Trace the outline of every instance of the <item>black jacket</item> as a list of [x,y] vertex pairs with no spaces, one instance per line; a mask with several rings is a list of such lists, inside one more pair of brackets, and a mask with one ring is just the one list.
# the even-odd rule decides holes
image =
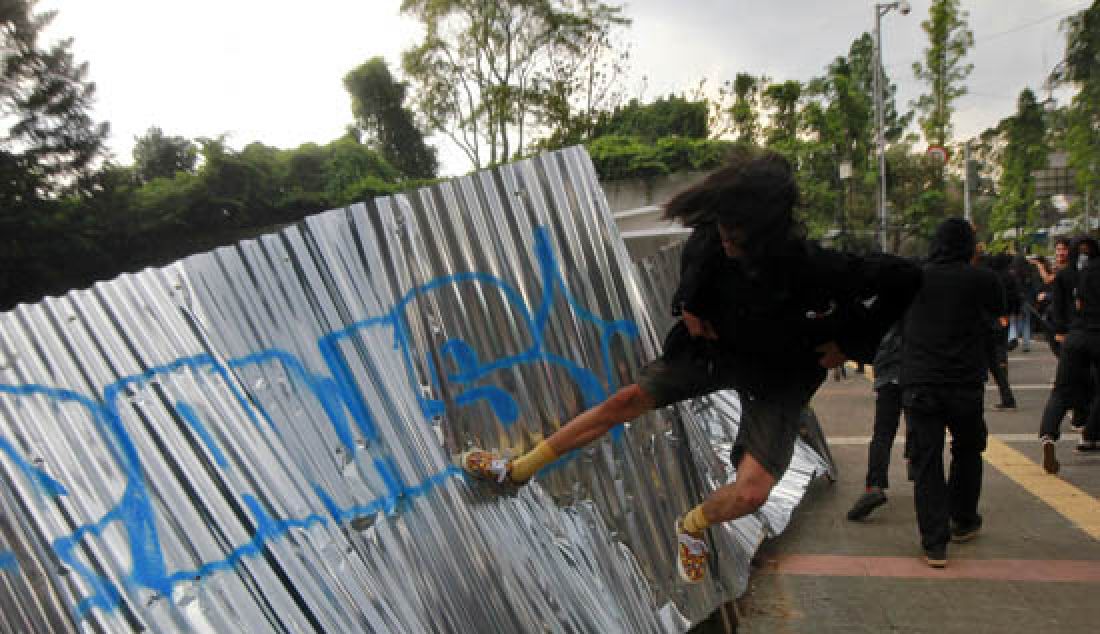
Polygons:
[[1072,329],[1079,329],[1083,325],[1075,305],[1077,290],[1078,272],[1075,265],[1070,265],[1058,272],[1051,286],[1051,300],[1049,312],[1049,318],[1056,334],[1066,334]]
[[1095,332],[1100,330],[1100,257],[1091,258],[1086,267],[1080,270],[1078,274],[1079,285],[1077,295],[1081,305],[1081,309],[1078,313],[1080,324],[1084,329]]
[[996,274],[991,270],[970,263],[974,248],[972,229],[959,223],[945,222],[937,232],[932,243],[932,255],[923,268],[923,283],[904,319],[901,386],[922,385],[981,385],[986,378],[988,359],[986,352],[995,318],[1006,313],[1004,292]]
[[712,323],[719,336],[716,346],[724,362],[735,364],[747,385],[761,387],[777,384],[804,373],[821,371],[817,346],[834,340],[850,359],[871,363],[883,334],[903,313],[920,284],[920,267],[902,258],[885,255],[859,257],[826,249],[807,241],[794,242],[773,258],[751,267],[738,260],[725,257],[713,227],[696,228],[685,247],[681,283],[676,295],[679,306]]

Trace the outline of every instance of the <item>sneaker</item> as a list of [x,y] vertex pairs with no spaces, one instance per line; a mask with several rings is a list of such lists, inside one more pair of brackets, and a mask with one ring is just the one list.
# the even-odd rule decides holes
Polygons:
[[923,558],[926,563],[931,567],[936,568],[945,568],[947,564],[947,549],[946,544],[924,549]]
[[511,461],[506,460],[494,453],[477,448],[472,448],[459,456],[459,464],[465,472],[476,479],[517,486],[519,485],[510,479]]
[[1043,458],[1042,465],[1047,474],[1057,474],[1060,468],[1060,464],[1057,459],[1056,454],[1056,448],[1054,440],[1049,437],[1042,437],[1042,448]]
[[1004,411],[1014,411],[1018,408],[1015,403],[1000,403],[993,405],[993,410]]
[[681,581],[690,584],[700,583],[705,577],[708,551],[708,547],[703,539],[694,536],[683,529],[682,520],[678,519],[675,524],[678,546],[677,570]]
[[1082,441],[1076,445],[1075,451],[1082,453],[1087,453],[1100,451],[1100,442],[1096,441]]
[[975,521],[969,525],[964,525],[953,523],[951,533],[951,541],[957,543],[967,542],[975,538],[980,532],[982,525],[982,519],[981,515],[977,515]]
[[847,520],[856,521],[864,519],[875,509],[883,504],[887,502],[887,497],[883,491],[879,489],[875,489],[866,492],[859,497],[847,513]]

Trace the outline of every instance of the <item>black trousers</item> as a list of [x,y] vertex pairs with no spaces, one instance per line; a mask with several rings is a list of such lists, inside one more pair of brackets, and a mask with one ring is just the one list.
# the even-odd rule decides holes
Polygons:
[[1003,327],[998,326],[995,330],[992,344],[990,348],[990,372],[999,390],[1000,404],[1013,407],[1016,405],[1009,381],[1007,370],[1008,365],[1007,332]]
[[[873,432],[868,453],[868,467],[866,477],[866,487],[889,488],[888,473],[891,452],[900,421],[902,406],[902,389],[897,383],[888,383],[877,389],[876,394]],[[909,442],[907,437],[904,455],[909,456]]]
[[1100,337],[1100,333],[1091,333],[1081,330],[1073,330],[1068,333],[1059,355],[1054,385],[1051,391],[1042,415],[1040,426],[1040,436],[1046,436],[1054,440],[1059,440],[1061,423],[1067,411],[1073,410],[1075,421],[1084,421],[1095,417],[1089,414],[1093,408],[1091,402],[1096,397],[1094,371],[1091,366],[1095,366],[1097,362],[1092,361],[1089,349],[1089,340]]
[[1068,334],[1058,365],[1056,380],[1042,418],[1040,435],[1045,435],[1057,440],[1060,434],[1060,423],[1067,407],[1074,409],[1075,421],[1085,421],[1082,437],[1085,441],[1100,441],[1100,390],[1096,389],[1100,366],[1100,331],[1075,330]]
[[[950,522],[968,526],[976,521],[982,482],[982,453],[986,447],[988,433],[983,416],[983,386],[924,385],[907,387],[903,393],[903,404],[911,440],[910,454],[914,473],[914,497],[919,530],[923,548],[931,548],[946,544],[950,538]],[[943,459],[946,430],[950,430],[952,436],[950,469],[945,479]]]

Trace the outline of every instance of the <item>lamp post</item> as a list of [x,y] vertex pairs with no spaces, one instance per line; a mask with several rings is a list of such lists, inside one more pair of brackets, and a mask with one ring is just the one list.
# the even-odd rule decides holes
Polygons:
[[903,15],[908,15],[911,10],[910,3],[904,0],[875,4],[875,21],[873,42],[874,56],[873,88],[874,94],[876,136],[876,146],[878,155],[879,181],[879,200],[880,246],[886,252],[887,229],[886,186],[883,87],[881,37],[881,18],[891,10],[896,9]]
[[848,227],[848,214],[850,213],[851,197],[851,182],[853,171],[852,161],[849,159],[843,159],[838,166],[838,174],[839,178],[844,184],[847,196],[841,207],[842,208],[839,220],[839,239],[840,247],[845,250],[850,248],[847,235]]

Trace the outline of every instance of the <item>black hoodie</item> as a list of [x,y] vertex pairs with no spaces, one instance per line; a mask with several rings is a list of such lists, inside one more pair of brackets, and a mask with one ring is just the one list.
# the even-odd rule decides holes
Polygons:
[[833,340],[848,358],[871,363],[884,332],[900,318],[920,283],[920,269],[914,264],[898,257],[880,254],[861,257],[825,249],[809,241],[795,240],[775,248],[768,259],[755,265],[724,257],[716,231],[700,226],[686,243],[681,282],[676,296],[679,306],[712,323],[720,337],[715,346],[726,362],[734,365],[745,387],[752,391],[766,390],[800,377],[822,372],[816,347]]
[[938,227],[932,241],[930,258],[923,268],[923,284],[907,312],[904,329],[901,380],[902,386],[921,385],[981,385],[985,380],[987,369],[986,345],[991,335],[991,325],[996,317],[1005,314],[1005,294],[994,272],[971,264],[975,249],[974,232],[969,223],[961,218],[948,218]]

